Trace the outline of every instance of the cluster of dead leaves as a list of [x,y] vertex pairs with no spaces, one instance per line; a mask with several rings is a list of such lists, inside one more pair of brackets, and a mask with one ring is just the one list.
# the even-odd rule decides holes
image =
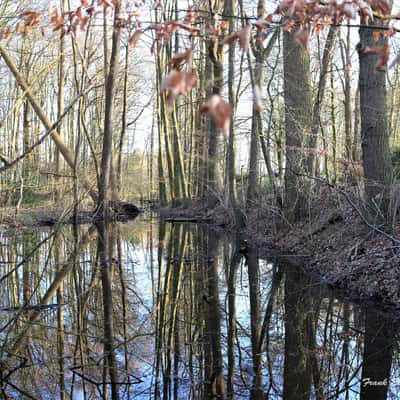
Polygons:
[[[83,32],[87,28],[90,18],[104,12],[111,13],[115,6],[115,0],[80,0],[80,5],[74,9],[66,12],[61,12],[60,9],[50,4],[48,16],[50,25],[54,31],[62,30],[64,34],[76,33],[78,28]],[[19,15],[15,26],[9,26],[0,30],[0,38],[8,38],[12,32],[19,32],[26,33],[34,27],[38,27],[40,22],[44,21],[44,13],[34,10],[28,9]],[[141,14],[139,8],[145,3],[139,2],[134,3],[138,9],[136,11],[130,12],[126,18],[120,18],[119,23],[122,27],[127,26],[134,17],[138,18]],[[43,26],[40,28],[43,30]]]
[[184,21],[183,22],[177,21],[168,21],[164,23],[152,23],[148,25],[145,29],[140,29],[140,21],[137,21],[136,25],[138,29],[135,30],[135,31],[129,39],[129,43],[131,47],[135,47],[138,43],[142,35],[146,31],[151,30],[155,32],[155,38],[151,47],[151,53],[159,55],[164,44],[169,42],[172,38],[172,34],[179,30],[183,30],[189,32],[191,36],[196,36],[200,33],[200,29],[189,24]]
[[196,86],[197,82],[197,74],[191,70],[191,72],[183,71],[172,70],[172,72],[164,78],[161,87],[161,91],[166,93],[167,107],[169,111],[172,111],[175,100],[177,96],[182,95],[186,96],[192,88]]
[[[380,23],[386,23],[384,17],[389,13],[391,8],[389,0],[342,0],[344,1],[331,0],[323,3],[316,0],[311,1],[305,0],[282,0],[273,14],[282,16],[286,18],[284,29],[287,31],[291,31],[297,28],[295,35],[296,42],[308,51],[308,45],[311,28],[313,32],[317,34],[325,27],[331,24],[338,25],[348,19],[356,19],[359,15],[361,24],[370,24],[374,19],[374,14],[380,15]],[[380,58],[377,64],[377,68],[381,68],[387,63],[388,55],[388,47],[381,46],[380,51]],[[384,34],[389,37],[394,34],[394,29],[389,29]]]
[[[197,85],[197,75],[195,71],[189,71],[177,70],[185,64],[190,66],[192,58],[193,49],[186,49],[186,50],[173,56],[169,64],[174,68],[172,70],[164,79],[161,86],[161,91],[166,93],[167,110],[171,112],[173,109],[174,103],[177,97],[181,95],[185,96]],[[218,128],[220,128],[225,138],[229,136],[230,119],[232,112],[232,108],[230,104],[223,99],[220,95],[214,94],[200,107],[200,113],[208,113],[214,120]]]
[[375,54],[379,56],[375,65],[376,69],[380,69],[385,68],[388,62],[390,54],[390,50],[389,46],[386,42],[385,44],[376,46],[366,47],[363,51],[364,54]]
[[230,125],[230,119],[232,112],[232,106],[219,95],[215,94],[210,96],[206,102],[202,105],[200,109],[200,113],[208,113],[213,119],[218,128],[222,131],[224,138],[227,139],[229,135]]
[[231,34],[227,36],[223,39],[222,44],[231,44],[237,41],[239,42],[239,47],[243,50],[247,50],[250,41],[252,28],[251,25],[247,25],[242,29]]

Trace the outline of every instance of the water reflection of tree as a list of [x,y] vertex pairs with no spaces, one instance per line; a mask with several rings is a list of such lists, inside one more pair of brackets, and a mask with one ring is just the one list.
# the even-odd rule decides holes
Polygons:
[[[166,226],[161,224],[159,234],[159,260],[156,329],[156,350],[155,373],[156,377],[155,390],[155,399],[180,398],[182,389],[181,384],[184,379],[182,372],[187,369],[190,381],[190,394],[192,399],[224,399],[225,389],[221,343],[221,320],[219,298],[218,261],[219,237],[197,227],[189,234],[187,226],[180,224]],[[165,250],[165,260],[161,257]]]
[[312,307],[309,294],[307,290],[309,282],[298,268],[288,265],[285,268],[285,352],[284,371],[283,396],[285,400],[309,400],[311,391],[311,364],[309,355],[310,353],[310,339],[309,320]]
[[225,399],[225,388],[223,370],[223,364],[221,348],[221,309],[219,301],[218,257],[218,252],[219,236],[211,230],[207,236],[204,231],[200,231],[200,241],[204,261],[202,265],[205,272],[203,276],[204,292],[203,301],[204,299],[204,348],[205,378],[206,382],[205,389],[205,397],[208,399]]
[[112,271],[114,263],[113,253],[114,243],[114,237],[111,232],[109,224],[105,222],[101,222],[97,224],[98,238],[98,255],[100,263],[103,300],[104,338],[104,374],[103,372],[104,387],[103,396],[107,398],[107,383],[110,382],[111,386],[111,394],[112,400],[119,400],[118,385],[118,369],[115,354],[114,325],[113,316]]
[[[49,241],[31,258],[30,253],[46,235],[42,233],[21,239],[9,238],[10,247],[0,247],[0,260],[4,260],[6,278],[2,281],[3,305],[17,307],[17,312],[11,315],[6,328],[7,344],[1,347],[8,363],[6,372],[18,367],[7,380],[34,398],[103,398],[110,399],[151,398],[161,400],[186,398],[192,400],[215,399],[275,399],[284,395],[286,399],[348,399],[359,388],[362,400],[387,398],[387,386],[378,392],[360,385],[361,367],[363,366],[362,378],[378,381],[389,377],[393,329],[369,310],[365,320],[365,347],[364,342],[364,317],[352,303],[336,299],[327,289],[320,289],[297,268],[276,264],[269,264],[250,249],[241,249],[239,241],[227,241],[225,236],[201,226],[178,224],[160,224],[159,231],[148,230],[146,238],[133,241],[122,236],[118,225],[106,225],[95,228],[80,227],[80,232],[67,229]],[[30,260],[19,269],[13,269],[22,254]],[[152,378],[136,386],[137,378],[147,373]],[[158,244],[158,256],[152,264],[153,246]],[[7,386],[6,394],[15,395],[18,391]],[[136,251],[146,257],[136,264]],[[148,274],[146,283],[140,279],[144,272]],[[90,240],[95,230],[98,235],[97,240]],[[24,356],[27,360],[24,368],[20,368]],[[48,312],[43,312],[43,306],[49,306]],[[30,308],[20,311],[24,304]]]
[[236,300],[237,273],[242,257],[243,256],[239,253],[240,247],[240,242],[238,236],[232,245],[231,254],[229,254],[229,245],[224,247],[228,247],[226,263],[227,267],[227,297],[228,311],[227,342],[228,364],[227,387],[227,397],[230,399],[234,399],[235,387],[235,368],[236,364],[235,343],[237,339]]
[[260,321],[261,309],[260,302],[259,261],[256,251],[248,251],[246,255],[246,260],[248,268],[249,289],[250,307],[251,331],[252,354],[253,366],[253,381],[251,389],[250,398],[253,400],[260,400],[264,399],[262,368],[261,334],[261,326]]
[[390,381],[390,374],[392,362],[394,336],[397,329],[392,320],[386,317],[372,307],[367,309],[366,308],[365,323],[364,350],[363,357],[362,377],[361,382],[360,400],[386,400]]

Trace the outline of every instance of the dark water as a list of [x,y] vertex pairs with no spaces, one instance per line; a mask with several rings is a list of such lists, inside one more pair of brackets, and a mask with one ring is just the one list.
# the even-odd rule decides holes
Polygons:
[[96,226],[65,227],[57,232],[47,229],[0,237],[0,399],[216,399],[400,399],[400,385],[397,328],[391,317],[369,307],[357,305],[306,277],[299,269],[275,260],[262,260],[252,251],[245,251],[235,239],[198,225],[166,224],[141,216],[135,221]]

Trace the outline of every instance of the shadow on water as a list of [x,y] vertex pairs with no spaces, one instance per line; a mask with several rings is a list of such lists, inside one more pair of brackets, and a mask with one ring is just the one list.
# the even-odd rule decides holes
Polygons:
[[256,251],[244,247],[237,238],[194,224],[161,224],[141,216],[138,220],[126,223],[100,223],[95,226],[65,227],[57,233],[45,228],[14,236],[0,236],[0,399],[151,399],[158,400],[245,399],[258,400],[347,399],[378,400],[400,398],[400,386],[397,327],[394,316],[381,313],[373,308],[355,304],[305,275],[300,268],[280,261],[260,259]]

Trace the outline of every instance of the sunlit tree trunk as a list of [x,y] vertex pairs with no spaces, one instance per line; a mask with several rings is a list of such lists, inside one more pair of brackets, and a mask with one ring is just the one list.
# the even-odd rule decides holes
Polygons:
[[308,144],[307,169],[308,174],[312,176],[316,175],[316,163],[317,159],[315,151],[318,143],[318,136],[320,125],[321,111],[326,84],[326,80],[328,72],[328,68],[331,63],[332,53],[334,43],[337,29],[335,26],[330,26],[324,47],[320,70],[316,97],[313,105],[311,129]]
[[[220,185],[217,165],[219,136],[220,134],[219,130],[214,120],[209,118],[205,133],[208,138],[207,178],[206,181],[206,199],[209,206],[215,206],[218,200],[218,196],[220,192]],[[222,95],[223,77],[223,73],[222,50],[217,39],[210,39],[207,44],[208,56],[206,60],[206,64],[208,63],[210,67],[206,67],[206,75],[212,83],[212,86],[208,92],[209,95],[214,94]],[[219,10],[214,10],[212,11],[216,12]],[[207,74],[209,70],[210,75]]]
[[112,39],[112,47],[108,72],[106,78],[105,100],[104,123],[103,143],[101,165],[101,169],[99,187],[99,194],[98,207],[99,211],[103,216],[107,217],[109,211],[110,191],[110,180],[113,146],[113,131],[114,105],[116,86],[116,82],[119,70],[119,63],[121,27],[121,0],[114,1],[114,21]]
[[[64,93],[65,77],[65,64],[66,58],[64,53],[65,51],[65,36],[63,32],[60,34],[59,45],[59,53],[58,76],[58,82],[57,105],[57,119],[59,119],[64,111],[64,99],[65,91]],[[60,152],[56,147],[55,152],[55,201],[58,202],[61,198],[61,194],[59,188],[60,177],[61,169],[61,165]],[[61,0],[61,10],[63,14],[65,11],[65,0]],[[62,125],[60,125],[58,130],[61,136],[63,136],[62,129]]]

